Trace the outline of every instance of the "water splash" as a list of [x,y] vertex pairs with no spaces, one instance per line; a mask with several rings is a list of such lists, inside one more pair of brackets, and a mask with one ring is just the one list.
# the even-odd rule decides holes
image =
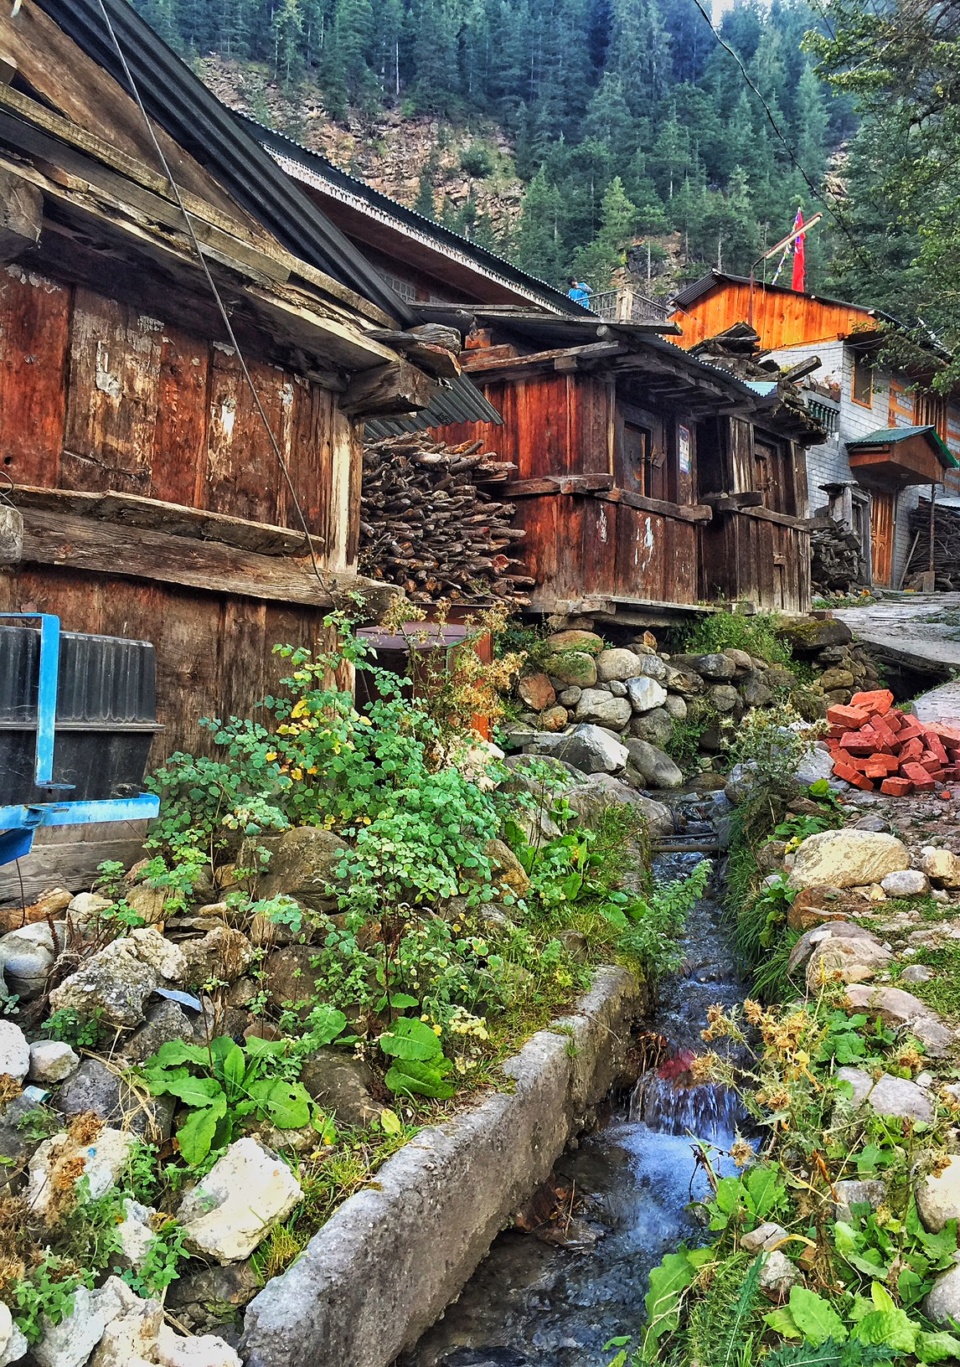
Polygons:
[[729,1147],[742,1116],[739,1098],[728,1088],[708,1082],[694,1084],[686,1075],[665,1077],[662,1069],[642,1075],[631,1098],[629,1118],[632,1123],[641,1123],[655,1133],[674,1135],[688,1134],[703,1141],[725,1148]]

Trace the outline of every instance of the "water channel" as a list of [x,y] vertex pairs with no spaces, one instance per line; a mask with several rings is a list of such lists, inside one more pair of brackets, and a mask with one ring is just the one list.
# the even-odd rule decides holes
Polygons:
[[[614,1335],[639,1334],[644,1322],[643,1302],[649,1269],[682,1240],[701,1241],[702,1231],[686,1207],[707,1193],[707,1181],[695,1158],[695,1138],[726,1148],[732,1139],[735,1119],[733,1099],[710,1085],[692,1086],[683,1066],[689,1054],[703,1051],[700,1035],[708,1007],[717,1001],[730,1006],[744,997],[744,987],[735,974],[731,944],[712,888],[689,916],[684,938],[684,971],[662,985],[659,1003],[646,1027],[668,1041],[668,1057],[642,1076],[632,1096],[611,1099],[603,1123],[564,1152],[555,1169],[555,1186],[572,1197],[565,1241],[558,1245],[514,1229],[500,1235],[458,1300],[395,1367],[604,1367],[614,1354],[603,1347]],[[703,856],[693,853],[659,855],[654,863],[656,878],[666,881],[688,874]],[[687,803],[687,837],[709,833],[706,806]]]

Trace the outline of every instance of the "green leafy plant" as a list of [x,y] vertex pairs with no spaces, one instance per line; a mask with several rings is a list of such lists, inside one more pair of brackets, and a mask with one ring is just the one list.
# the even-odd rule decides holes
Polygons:
[[40,1029],[52,1039],[80,1049],[96,1049],[108,1034],[109,1030],[104,1021],[104,1013],[102,1008],[96,1007],[88,1015],[82,1015],[72,1008],[65,1008],[55,1011],[41,1024]]
[[180,1275],[180,1264],[190,1256],[185,1245],[185,1230],[176,1220],[165,1220],[147,1247],[138,1272],[128,1269],[120,1273],[124,1281],[140,1296],[147,1299],[162,1298],[166,1290]]
[[643,897],[625,893],[612,893],[600,907],[601,913],[620,931],[615,945],[619,953],[640,963],[649,976],[658,977],[677,969],[682,956],[679,947],[679,938],[690,910],[703,895],[711,872],[710,861],[702,861],[687,877],[655,887]]
[[300,1129],[312,1123],[321,1133],[330,1126],[301,1084],[283,1076],[282,1063],[291,1050],[287,1041],[269,1041],[252,1036],[242,1048],[227,1036],[212,1040],[208,1049],[178,1041],[168,1042],[140,1066],[140,1074],[153,1095],[174,1095],[190,1112],[177,1129],[177,1140],[184,1159],[190,1166],[202,1163],[212,1150],[220,1150],[231,1142],[237,1129],[249,1118],[266,1120],[279,1130]]
[[421,1095],[429,1098],[446,1099],[454,1094],[455,1088],[447,1079],[453,1065],[444,1056],[442,1046],[437,1034],[426,1022],[416,1018],[400,1017],[380,1037],[378,1042],[381,1050],[393,1060],[385,1078],[386,1085],[397,1095]]
[[729,648],[741,649],[752,656],[772,663],[789,664],[791,660],[791,649],[778,634],[781,619],[774,613],[759,613],[749,616],[734,612],[705,615],[683,638],[684,652],[697,654],[720,653]]
[[784,1211],[787,1203],[787,1187],[778,1165],[759,1163],[750,1167],[744,1175],[723,1177],[718,1181],[713,1198],[706,1203],[711,1231],[720,1231],[732,1226],[745,1233]]
[[46,1320],[55,1325],[60,1324],[71,1312],[77,1290],[84,1284],[83,1278],[63,1259],[48,1251],[28,1274],[13,1285],[13,1319],[30,1344],[36,1344],[43,1335]]

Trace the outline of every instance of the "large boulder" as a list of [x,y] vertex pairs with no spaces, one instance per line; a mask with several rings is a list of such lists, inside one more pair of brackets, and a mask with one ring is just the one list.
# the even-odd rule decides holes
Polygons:
[[187,962],[183,980],[188,986],[200,988],[211,980],[230,983],[242,976],[253,960],[255,953],[254,948],[247,936],[237,929],[222,924],[214,927],[200,938],[181,941],[180,946]]
[[832,618],[823,619],[807,617],[786,620],[779,629],[779,635],[788,641],[794,654],[815,654],[825,647],[829,647],[848,644],[853,638],[853,634],[849,626],[841,620]]
[[626,684],[628,697],[633,710],[638,713],[644,713],[663,706],[667,699],[667,691],[663,684],[652,677],[644,675],[628,679]]
[[638,739],[662,748],[668,743],[673,733],[674,718],[666,707],[658,707],[632,718],[628,728],[629,734]]
[[960,1322],[960,1265],[955,1265],[937,1276],[931,1289],[922,1302],[923,1312],[934,1324],[951,1329],[955,1322]]
[[646,784],[652,788],[671,789],[679,788],[683,782],[682,772],[671,758],[663,751],[646,741],[632,738],[625,742],[632,763],[642,776]]
[[708,653],[692,657],[690,664],[703,678],[713,681],[723,681],[733,678],[736,672],[736,663],[725,653]]
[[63,947],[64,935],[55,936],[52,925],[44,922],[25,925],[0,937],[0,966],[9,989],[24,1001],[33,1000],[43,992],[48,975],[57,955]]
[[910,855],[905,845],[893,835],[847,829],[819,833],[808,837],[798,848],[790,878],[794,887],[803,888],[828,884],[840,888],[863,886],[879,883],[887,874],[910,868]]
[[[349,846],[338,835],[318,827],[294,827],[278,836],[258,836],[256,844],[270,852],[269,862],[258,882],[258,897],[267,899],[283,894],[291,897],[312,910],[329,912],[336,908],[340,863]],[[238,863],[244,867],[256,867],[255,852],[243,847]]]
[[543,671],[522,677],[517,684],[517,693],[520,699],[527,707],[536,712],[541,712],[554,706],[557,700],[556,691],[548,676]]
[[552,755],[586,774],[618,772],[625,767],[629,757],[628,752],[617,736],[599,726],[590,724],[580,724],[571,731],[562,734],[538,733],[534,736],[533,747],[536,752]]
[[604,813],[612,806],[629,806],[645,821],[649,835],[658,836],[673,834],[675,827],[673,814],[667,806],[641,794],[619,779],[609,774],[598,773],[591,776],[586,783],[570,791],[566,797],[571,808],[578,816],[581,824],[590,828],[595,827]]
[[552,634],[547,637],[544,644],[549,654],[563,653],[571,651],[581,651],[594,655],[599,654],[604,648],[604,642],[602,637],[596,633],[582,629],[566,629]]
[[603,682],[624,681],[641,673],[641,657],[629,649],[619,648],[609,648],[602,651],[597,657],[598,679]]
[[823,983],[832,979],[838,979],[849,984],[863,982],[873,978],[878,970],[884,968],[891,962],[893,955],[871,936],[841,937],[834,934],[826,938],[814,949],[806,970],[806,981],[809,990],[815,994]]
[[185,1196],[178,1213],[188,1248],[200,1256],[223,1264],[241,1261],[249,1257],[276,1224],[286,1218],[302,1196],[302,1191],[290,1168],[274,1153],[252,1138],[244,1138],[232,1144],[205,1177]]
[[907,869],[888,874],[881,881],[880,886],[889,899],[911,899],[924,896],[929,892],[930,886],[927,876],[919,870]]
[[871,1074],[862,1069],[844,1066],[837,1070],[837,1079],[848,1084],[852,1090],[852,1101],[855,1106],[868,1105],[877,1115],[904,1118],[931,1124],[935,1116],[935,1110],[929,1092],[915,1082],[884,1073],[876,1081]]
[[622,730],[630,720],[632,713],[631,704],[626,698],[616,697],[604,690],[589,688],[583,690],[575,714],[578,722],[591,723],[617,731]]
[[596,660],[593,655],[580,650],[570,650],[558,655],[551,656],[544,662],[551,677],[566,686],[591,687],[596,684],[598,677]]
[[912,994],[888,985],[875,986],[863,985],[850,985],[845,996],[853,1011],[863,1011],[880,1018],[884,1024],[897,1028],[906,1027],[923,1044],[930,1057],[944,1057],[955,1043],[954,1032],[944,1024],[938,1015]]
[[144,929],[112,942],[96,953],[49,995],[52,1010],[74,1010],[84,1017],[100,1012],[106,1023],[121,1028],[133,1027],[143,1019],[145,999],[163,982],[174,983],[182,980],[187,965],[181,950],[154,930]]

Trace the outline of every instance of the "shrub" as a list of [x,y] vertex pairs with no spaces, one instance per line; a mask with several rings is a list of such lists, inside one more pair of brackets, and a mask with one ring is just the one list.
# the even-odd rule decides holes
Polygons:
[[781,620],[775,613],[760,613],[750,616],[737,613],[717,613],[704,616],[683,638],[683,648],[686,652],[699,654],[718,653],[729,648],[744,650],[750,655],[775,663],[787,664],[791,662],[791,649],[777,634]]
[[481,143],[474,143],[469,147],[463,150],[460,155],[460,166],[465,173],[477,179],[484,179],[491,175],[495,168],[494,158],[488,148]]

